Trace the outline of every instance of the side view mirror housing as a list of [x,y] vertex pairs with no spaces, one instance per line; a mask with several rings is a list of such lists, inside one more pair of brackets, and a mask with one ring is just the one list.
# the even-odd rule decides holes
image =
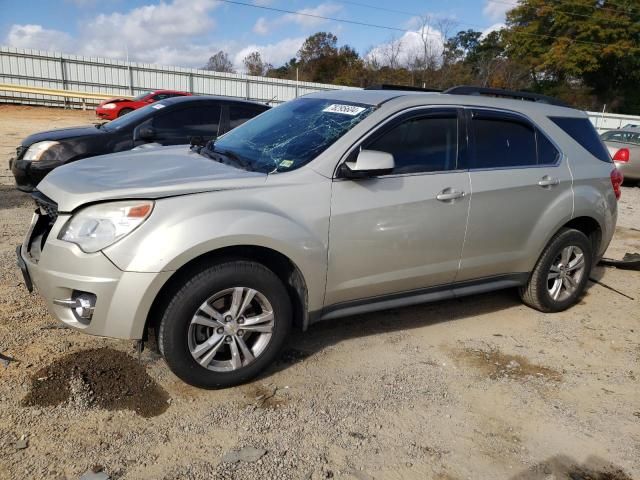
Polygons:
[[355,162],[344,162],[339,169],[339,176],[343,178],[349,178],[354,179],[371,177],[391,173],[395,166],[394,158],[392,154],[386,152],[370,150],[361,150],[358,154]]
[[154,128],[150,126],[142,126],[138,128],[136,137],[140,140],[147,141],[152,141],[156,138],[156,133]]

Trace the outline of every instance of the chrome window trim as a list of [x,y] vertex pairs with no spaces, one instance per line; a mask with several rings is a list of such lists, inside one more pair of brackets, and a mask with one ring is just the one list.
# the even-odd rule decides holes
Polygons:
[[[472,111],[475,110],[483,110],[498,113],[504,113],[517,116],[527,121],[549,141],[556,149],[560,154],[555,163],[545,164],[527,165],[496,167],[473,168],[469,165],[467,170],[470,172],[475,171],[489,171],[508,170],[523,169],[559,167],[567,157],[564,152],[559,146],[540,126],[540,125],[528,116],[520,112],[510,110],[502,108],[489,107],[483,106],[478,107],[472,106],[462,106],[463,109]],[[471,129],[471,121],[468,128]],[[537,150],[537,140],[536,142],[536,148]],[[536,149],[536,157],[538,157]]]
[[[332,180],[352,180],[337,177],[337,173],[340,166],[359,146],[381,129],[399,117],[408,113],[430,110],[440,110],[453,109],[456,115],[458,122],[458,138],[460,134],[460,127],[461,119],[458,112],[462,107],[458,105],[430,104],[431,105],[414,106],[395,112],[392,116],[388,117],[381,122],[373,126],[349,147],[341,156],[334,169]],[[369,177],[372,178],[383,178],[413,176],[419,176],[427,174],[441,174],[467,171],[467,169],[456,169],[454,170],[445,170],[439,171],[390,174]],[[457,166],[460,154],[460,144],[456,139],[456,166]]]

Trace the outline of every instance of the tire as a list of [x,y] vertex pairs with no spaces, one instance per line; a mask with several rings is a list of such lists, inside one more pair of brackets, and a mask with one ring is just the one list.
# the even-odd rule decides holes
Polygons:
[[160,321],[158,329],[158,348],[172,372],[188,384],[205,389],[225,388],[243,383],[253,378],[273,362],[280,351],[290,330],[292,321],[292,307],[286,288],[274,273],[261,264],[243,260],[235,260],[217,264],[195,272],[177,291],[169,301]]
[[133,111],[133,109],[129,108],[122,108],[118,113],[117,117],[119,118]]
[[[593,245],[586,235],[575,229],[564,228],[553,237],[545,248],[532,272],[526,285],[520,289],[520,295],[523,302],[530,307],[543,312],[557,312],[565,310],[575,304],[583,294],[593,265]],[[582,264],[578,258],[581,252],[582,256]],[[572,253],[564,257],[568,251]],[[570,258],[567,264],[566,258]]]

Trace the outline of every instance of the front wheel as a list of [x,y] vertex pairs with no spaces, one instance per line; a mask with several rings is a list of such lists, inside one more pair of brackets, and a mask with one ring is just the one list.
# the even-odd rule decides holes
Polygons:
[[122,108],[118,113],[117,117],[119,118],[133,111],[133,109],[129,108]]
[[224,388],[242,383],[256,376],[276,358],[290,329],[292,313],[290,300],[285,287],[274,273],[262,265],[254,262],[240,260],[216,265],[196,273],[175,293],[164,313],[158,329],[158,341],[159,349],[171,370],[186,383],[203,388]]
[[593,248],[589,239],[580,231],[573,229],[563,229],[550,241],[540,257],[525,287],[521,288],[520,293],[523,302],[529,306],[543,312],[556,312],[564,310],[575,304],[583,293],[587,283],[593,264]]

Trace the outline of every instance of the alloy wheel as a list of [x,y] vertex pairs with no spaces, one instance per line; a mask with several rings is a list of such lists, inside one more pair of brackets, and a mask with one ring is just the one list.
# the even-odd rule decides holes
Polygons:
[[191,320],[188,330],[188,348],[194,360],[207,369],[219,372],[233,371],[251,364],[264,352],[272,338],[275,320],[272,306],[265,296],[257,290],[245,287],[234,287],[216,293],[207,299],[197,310]]
[[585,274],[585,262],[584,253],[580,247],[574,245],[570,245],[563,248],[553,261],[547,276],[547,285],[548,291],[552,299],[556,301],[564,301],[576,292]]

